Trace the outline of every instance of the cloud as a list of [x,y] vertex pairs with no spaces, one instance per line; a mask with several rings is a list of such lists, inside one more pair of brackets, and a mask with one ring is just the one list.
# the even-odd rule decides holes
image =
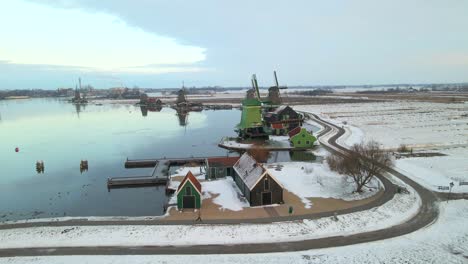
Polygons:
[[[63,67],[70,67],[83,70],[129,72],[138,73],[138,68],[132,68],[141,65],[173,65],[173,67],[147,67],[142,69],[142,73],[153,73],[174,72],[178,69],[177,65],[192,65],[194,71],[202,70],[195,65],[205,59],[205,50],[199,47],[179,44],[173,39],[144,31],[139,28],[130,26],[123,22],[115,23],[115,21],[121,21],[117,16],[100,12],[91,13],[78,10],[58,10],[54,8],[18,2],[13,4],[7,4],[0,12],[0,24],[6,24],[16,17],[18,12],[23,12],[22,21],[12,26],[13,30],[3,31],[2,40],[2,49],[0,49],[0,58],[14,64],[45,65]],[[188,69],[184,67],[180,70],[185,73]]]
[[[169,38],[181,45],[203,48],[204,58],[196,62],[210,70],[196,73],[197,79],[204,79],[204,84],[249,85],[249,75],[256,72],[261,83],[270,84],[271,71],[277,69],[281,82],[291,85],[302,84],[346,84],[412,82],[436,82],[464,79],[468,74],[468,68],[464,65],[454,65],[456,74],[446,74],[439,71],[431,71],[420,65],[408,63],[409,58],[450,51],[468,52],[468,35],[464,33],[468,27],[468,16],[464,13],[468,8],[468,2],[455,0],[439,1],[416,0],[411,2],[400,0],[382,2],[373,0],[327,1],[304,0],[286,1],[256,0],[223,1],[211,0],[190,1],[174,0],[131,1],[127,0],[73,0],[67,1],[29,0],[46,6],[95,14],[104,13],[117,18],[127,26],[138,28],[145,32]],[[180,74],[180,78],[195,76]]]

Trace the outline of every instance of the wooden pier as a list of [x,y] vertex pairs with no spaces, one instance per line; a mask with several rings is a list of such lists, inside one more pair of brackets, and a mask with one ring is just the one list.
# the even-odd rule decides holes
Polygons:
[[125,168],[143,168],[154,167],[150,175],[146,176],[115,177],[108,178],[107,182],[108,188],[116,188],[135,187],[142,186],[165,185],[169,182],[169,168],[172,166],[180,166],[191,163],[202,165],[206,163],[207,157],[192,157],[190,158],[174,158],[152,159],[130,160],[127,159],[125,163]]

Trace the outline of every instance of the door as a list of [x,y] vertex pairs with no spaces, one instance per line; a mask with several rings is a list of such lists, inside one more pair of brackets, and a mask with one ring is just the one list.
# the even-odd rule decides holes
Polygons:
[[194,209],[195,207],[195,196],[189,196],[185,195],[184,197],[183,195],[183,208],[190,208]]
[[271,192],[263,192],[262,195],[262,205],[268,205],[272,204],[272,196]]

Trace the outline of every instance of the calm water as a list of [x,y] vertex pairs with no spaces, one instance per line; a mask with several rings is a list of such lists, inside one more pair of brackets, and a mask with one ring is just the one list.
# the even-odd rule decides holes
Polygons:
[[[165,108],[158,112],[149,112],[144,117],[140,108],[132,105],[88,105],[79,109],[74,105],[55,99],[34,99],[30,100],[0,101],[0,221],[40,217],[69,216],[108,216],[125,215],[129,216],[158,215],[162,213],[162,207],[167,198],[164,192],[164,187],[151,187],[127,189],[114,189],[108,192],[106,182],[108,177],[149,174],[150,169],[124,169],[125,159],[195,156],[224,155],[228,152],[216,146],[222,136],[234,136],[233,126],[238,123],[241,113],[237,110],[190,112],[186,119],[179,119],[174,110]],[[89,160],[89,171],[80,175],[79,166],[81,159]],[[43,160],[45,165],[45,174],[37,174],[35,169],[36,160]],[[14,152],[16,147],[20,149],[19,153]],[[186,122],[186,126],[180,125]]]

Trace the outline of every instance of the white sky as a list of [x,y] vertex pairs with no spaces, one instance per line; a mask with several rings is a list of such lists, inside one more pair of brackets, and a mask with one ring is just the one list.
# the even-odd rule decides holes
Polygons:
[[[1,4],[0,13],[0,25],[2,25],[2,39],[0,49],[0,59],[15,64],[35,64],[91,68],[87,70],[145,73],[158,72],[171,72],[177,70],[173,66],[191,64],[205,59],[204,48],[180,45],[173,39],[148,33],[138,28],[129,26],[117,17],[107,14],[86,12],[79,10],[65,10],[19,1],[9,1]],[[185,67],[176,71],[196,70],[198,69]],[[152,66],[137,68],[128,68],[147,65],[154,65]],[[157,66],[162,63],[163,67]]]
[[284,1],[262,0],[238,0],[234,1],[200,0],[194,1],[174,0],[16,0],[0,2],[0,89],[12,89],[73,87],[78,77],[98,88],[115,86],[115,80],[128,86],[153,87],[179,87],[184,80],[187,86],[250,86],[249,77],[256,72],[260,85],[272,85],[272,70],[277,70],[281,85],[341,85],[468,82],[468,0],[398,0],[386,1],[364,0],[298,0]]

